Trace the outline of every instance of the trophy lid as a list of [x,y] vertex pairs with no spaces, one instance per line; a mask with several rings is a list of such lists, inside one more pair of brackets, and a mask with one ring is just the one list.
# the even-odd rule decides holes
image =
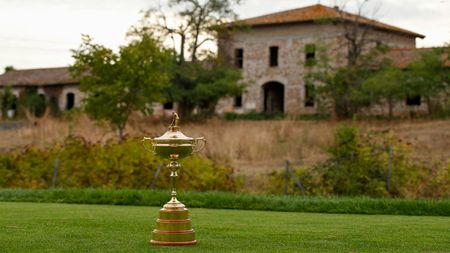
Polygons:
[[175,142],[182,141],[191,141],[195,140],[191,137],[188,137],[181,132],[179,127],[178,125],[179,117],[177,113],[176,112],[172,112],[172,121],[169,127],[169,130],[162,135],[162,136],[155,138],[153,140],[166,142],[175,141]]

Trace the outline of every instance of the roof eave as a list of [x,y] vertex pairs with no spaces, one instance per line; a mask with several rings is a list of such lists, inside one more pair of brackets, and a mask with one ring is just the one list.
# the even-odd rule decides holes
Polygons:
[[[281,22],[283,23],[277,22],[271,22],[255,24],[246,24],[245,22],[239,23],[235,23],[227,24],[227,28],[231,28],[235,26],[243,25],[249,27],[270,27],[272,26],[297,24],[306,23],[313,23],[322,24],[316,20],[302,20],[300,21],[295,21]],[[395,30],[381,27],[374,26],[372,25],[375,29],[377,29],[394,33],[397,33],[412,37],[418,38],[422,39],[425,38],[425,35],[419,34],[414,32],[406,31]]]

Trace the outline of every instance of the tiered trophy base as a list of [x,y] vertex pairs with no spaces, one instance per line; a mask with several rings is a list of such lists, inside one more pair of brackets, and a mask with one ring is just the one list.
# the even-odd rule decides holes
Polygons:
[[189,219],[188,210],[180,203],[183,206],[170,206],[169,201],[159,212],[159,216],[156,222],[156,229],[153,230],[152,235],[152,240],[148,243],[155,245],[177,246],[188,245],[193,245],[197,243],[195,239],[195,233],[191,226],[191,220]]

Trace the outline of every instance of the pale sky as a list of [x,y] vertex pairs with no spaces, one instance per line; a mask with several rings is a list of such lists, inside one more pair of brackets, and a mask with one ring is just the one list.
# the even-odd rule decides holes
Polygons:
[[[81,41],[81,34],[90,34],[96,42],[116,49],[125,43],[125,34],[130,26],[137,23],[141,16],[141,11],[165,2],[163,0],[22,0],[0,0],[0,74],[5,66],[12,65],[18,69],[67,66],[72,63],[70,49],[77,48]],[[450,42],[450,0],[372,0],[368,12],[380,7],[374,19],[419,33],[424,34],[426,38],[417,40],[417,47],[441,46],[445,43]],[[243,4],[234,8],[241,19],[319,3],[330,6],[342,4],[342,0],[244,0]],[[347,0],[346,11],[355,12],[356,0]],[[368,17],[372,17],[372,13],[368,13]]]

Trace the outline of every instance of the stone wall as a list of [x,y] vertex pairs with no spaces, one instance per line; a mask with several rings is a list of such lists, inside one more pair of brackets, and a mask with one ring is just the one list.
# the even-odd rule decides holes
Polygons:
[[61,95],[58,99],[58,104],[61,111],[63,111],[67,109],[68,101],[68,96],[70,93],[74,95],[74,107],[79,107],[81,104],[82,99],[85,97],[85,94],[79,90],[79,85],[75,84],[71,85],[66,85],[62,87]]
[[[244,52],[243,57],[243,77],[248,86],[243,96],[243,108],[234,108],[232,99],[223,99],[216,108],[219,113],[233,111],[237,112],[264,111],[264,85],[269,82],[277,82],[284,85],[284,112],[288,114],[304,114],[317,112],[317,102],[313,107],[305,106],[305,75],[316,67],[305,66],[305,45],[310,44],[316,44],[316,58],[320,58],[326,53],[331,65],[337,66],[345,63],[345,57],[346,52],[343,27],[331,24],[302,23],[300,24],[287,24],[272,26],[258,27],[247,30],[239,31],[227,36],[221,35],[218,42],[219,56],[233,63],[234,59],[235,49],[242,48]],[[391,47],[415,47],[415,38],[377,30],[373,30],[369,36],[376,43],[382,43]],[[278,66],[274,67],[269,66],[269,48],[274,46],[278,47]]]

